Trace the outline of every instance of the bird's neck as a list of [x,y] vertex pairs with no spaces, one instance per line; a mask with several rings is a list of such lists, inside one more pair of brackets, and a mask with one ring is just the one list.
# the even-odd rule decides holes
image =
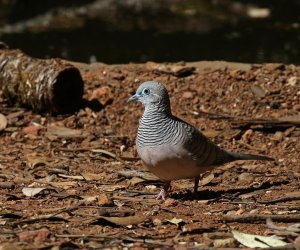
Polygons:
[[171,116],[171,109],[169,104],[162,104],[158,105],[152,104],[151,105],[147,105],[145,108],[143,117],[144,116],[146,116],[155,114],[159,114],[163,116]]

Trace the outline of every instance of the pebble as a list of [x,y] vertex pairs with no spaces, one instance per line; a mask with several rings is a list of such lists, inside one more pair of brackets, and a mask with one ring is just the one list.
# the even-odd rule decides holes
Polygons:
[[248,173],[243,173],[239,175],[238,179],[240,183],[251,183],[253,180],[254,179],[252,174]]

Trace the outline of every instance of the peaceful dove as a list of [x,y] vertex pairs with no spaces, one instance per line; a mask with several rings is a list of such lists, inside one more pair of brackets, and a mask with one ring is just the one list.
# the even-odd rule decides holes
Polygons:
[[193,126],[174,116],[171,112],[170,102],[168,93],[166,89],[161,83],[153,81],[148,81],[141,84],[134,95],[129,98],[127,102],[136,101],[141,102],[144,106],[144,112],[140,120],[136,140],[136,146],[138,154],[143,162],[153,174],[166,183],[156,198],[165,200],[172,180],[195,178],[194,192],[197,192],[200,174],[220,165],[237,160],[274,160],[266,156],[230,152],[220,148]]

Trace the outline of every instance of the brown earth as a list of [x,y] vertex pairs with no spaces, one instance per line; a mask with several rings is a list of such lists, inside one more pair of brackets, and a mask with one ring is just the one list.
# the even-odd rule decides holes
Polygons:
[[[281,235],[283,240],[291,245],[300,241],[299,221],[300,201],[300,154],[300,66],[276,64],[253,65],[218,62],[201,62],[197,63],[159,64],[154,63],[119,65],[94,64],[90,65],[78,64],[85,82],[85,98],[102,104],[82,109],[77,114],[59,116],[39,115],[23,109],[7,107],[3,99],[0,104],[0,113],[6,116],[8,124],[0,133],[0,249],[71,249],[75,248],[96,249],[107,247],[142,249],[151,248],[175,248],[179,249],[217,247],[238,248],[243,246],[233,239],[231,230],[260,235]],[[127,100],[141,82],[154,79],[165,84],[170,94],[173,113],[196,126],[216,143],[229,150],[267,155],[275,158],[276,162],[241,161],[228,164],[203,175],[202,184],[196,196],[191,193],[193,181],[189,180],[174,181],[171,196],[164,202],[156,201],[155,196],[162,184],[146,172],[137,157],[134,142],[138,121],[144,109],[138,104],[127,104]]]

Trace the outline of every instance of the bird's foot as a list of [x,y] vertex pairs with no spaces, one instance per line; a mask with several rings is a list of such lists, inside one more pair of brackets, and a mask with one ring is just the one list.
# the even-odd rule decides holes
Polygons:
[[168,192],[163,188],[163,190],[162,188],[158,194],[157,194],[156,198],[157,200],[161,200],[165,201],[168,196]]
[[170,183],[172,182],[168,181],[166,181],[164,186],[160,191],[156,197],[157,200],[161,200],[160,199],[164,201],[165,201],[168,196],[168,191],[170,188]]

